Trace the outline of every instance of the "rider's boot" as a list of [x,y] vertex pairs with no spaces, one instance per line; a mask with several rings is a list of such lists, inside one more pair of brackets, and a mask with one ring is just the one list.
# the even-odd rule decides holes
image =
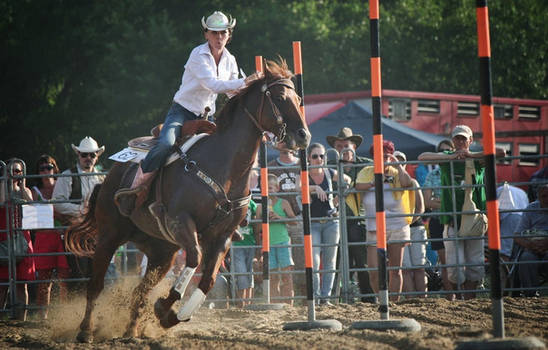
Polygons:
[[143,204],[146,199],[150,185],[157,171],[155,170],[151,172],[145,173],[142,170],[140,165],[130,188],[123,188],[118,190],[115,194],[114,199],[121,214],[125,216],[129,217],[135,208]]

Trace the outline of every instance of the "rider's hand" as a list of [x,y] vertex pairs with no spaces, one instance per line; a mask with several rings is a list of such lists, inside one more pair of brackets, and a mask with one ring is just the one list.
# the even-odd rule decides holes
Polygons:
[[246,85],[247,87],[255,81],[264,77],[264,75],[262,72],[258,72],[258,71],[246,77],[244,81]]

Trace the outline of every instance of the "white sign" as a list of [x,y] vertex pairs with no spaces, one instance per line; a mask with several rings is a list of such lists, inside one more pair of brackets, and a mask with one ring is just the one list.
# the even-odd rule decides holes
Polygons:
[[33,204],[31,205],[22,205],[23,212],[22,227],[24,229],[54,228],[54,210],[52,204]]
[[109,159],[119,162],[124,163],[130,161],[138,162],[139,161],[143,159],[146,155],[146,153],[144,152],[129,148],[126,148],[121,151],[109,157]]

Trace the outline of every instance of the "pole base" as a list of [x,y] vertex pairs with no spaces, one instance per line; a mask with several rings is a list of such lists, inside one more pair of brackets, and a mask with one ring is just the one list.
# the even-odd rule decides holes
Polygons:
[[458,350],[479,349],[486,350],[509,349],[516,350],[521,349],[525,350],[540,349],[545,349],[545,345],[542,341],[535,337],[525,337],[521,338],[497,338],[484,340],[472,341],[459,342],[455,349]]
[[352,323],[350,329],[358,329],[385,330],[392,330],[404,332],[417,332],[421,330],[421,326],[416,320],[412,319],[392,319],[388,320],[381,320],[359,321]]
[[329,320],[304,321],[300,322],[292,322],[284,324],[283,330],[300,330],[305,331],[317,329],[326,329],[339,331],[342,330],[342,323],[336,320],[327,319]]
[[285,308],[288,304],[282,303],[272,303],[268,304],[251,304],[244,306],[245,311],[246,310],[259,311],[276,310],[280,310]]

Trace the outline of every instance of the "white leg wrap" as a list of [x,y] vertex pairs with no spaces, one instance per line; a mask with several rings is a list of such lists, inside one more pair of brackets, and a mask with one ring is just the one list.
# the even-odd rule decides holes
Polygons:
[[206,296],[200,288],[196,288],[189,300],[181,307],[177,315],[178,320],[182,321],[186,321],[190,319],[194,312],[202,305],[206,298]]
[[191,279],[194,275],[196,270],[196,268],[185,267],[177,279],[175,283],[174,288],[180,294],[181,298],[182,298],[189,283]]

